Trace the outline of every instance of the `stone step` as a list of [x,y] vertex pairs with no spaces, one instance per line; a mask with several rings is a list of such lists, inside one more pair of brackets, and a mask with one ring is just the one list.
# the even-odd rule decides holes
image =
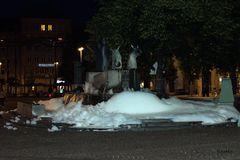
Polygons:
[[143,123],[139,124],[129,124],[121,125],[119,126],[121,127],[116,130],[122,131],[126,130],[137,131],[151,131],[160,130],[179,129],[187,128],[200,127],[237,127],[237,122],[227,122],[218,124],[202,125],[202,122],[174,122],[170,120],[164,119],[151,119],[153,120],[148,119],[146,120],[142,120]]
[[145,127],[156,127],[160,126],[158,127],[171,126],[197,126],[201,125],[202,122],[201,121],[189,122],[174,122],[170,119],[143,119],[142,122],[142,126]]
[[174,122],[170,119],[142,119],[141,122],[144,123],[169,123]]

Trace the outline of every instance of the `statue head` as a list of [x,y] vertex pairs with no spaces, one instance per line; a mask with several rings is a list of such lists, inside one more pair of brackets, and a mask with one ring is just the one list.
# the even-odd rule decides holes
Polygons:
[[132,50],[133,49],[131,53],[131,54],[135,54],[137,56],[141,55],[142,52],[138,45],[135,47],[132,45],[131,46]]

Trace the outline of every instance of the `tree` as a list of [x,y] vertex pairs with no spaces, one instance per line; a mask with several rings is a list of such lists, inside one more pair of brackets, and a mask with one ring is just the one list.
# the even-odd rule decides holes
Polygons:
[[217,43],[222,36],[225,31],[224,30],[229,22],[226,18],[231,8],[229,3],[226,3],[229,1],[214,1],[216,0],[208,1],[200,1],[192,0],[190,1],[184,2],[184,8],[180,3],[181,16],[177,18],[181,20],[177,22],[178,27],[176,31],[179,39],[181,39],[177,47],[175,55],[181,62],[183,70],[190,83],[196,78],[200,75],[202,78],[202,92],[204,96],[209,96],[210,76],[210,70],[220,62],[218,60],[222,53],[218,49],[223,44]]
[[[125,55],[129,52],[128,49],[131,44],[138,44],[142,48],[143,52],[149,54],[150,52],[154,52],[159,48],[163,48],[160,46],[169,45],[171,44],[167,43],[159,43],[161,39],[158,41],[156,41],[155,37],[149,37],[143,36],[147,34],[144,34],[142,29],[148,26],[144,25],[144,21],[143,19],[148,17],[142,17],[145,11],[145,6],[150,6],[147,4],[151,4],[151,1],[143,1],[139,0],[127,1],[116,0],[114,1],[105,1],[105,2],[97,15],[93,19],[93,21],[89,24],[88,29],[89,31],[93,31],[94,35],[96,35],[96,40],[99,37],[106,37],[108,43],[111,48],[118,47],[116,46],[121,45],[122,52],[120,53],[125,53],[123,56],[126,62],[128,55]],[[151,67],[152,63],[148,65],[147,63],[148,67],[143,67],[146,73],[144,74],[148,74],[149,70],[145,69]],[[172,36],[172,35],[169,31],[167,37]],[[162,65],[160,62],[158,66]],[[173,38],[168,38],[171,39]],[[160,68],[162,67],[157,67]]]
[[165,90],[164,90],[167,72],[169,74],[169,70],[167,71],[167,60],[172,58],[174,51],[178,46],[179,42],[182,40],[178,38],[178,22],[179,16],[181,12],[181,3],[175,0],[165,1],[167,0],[160,1],[156,0],[152,1],[149,0],[145,6],[142,17],[141,17],[139,25],[139,29],[140,35],[144,42],[148,41],[153,42],[151,47],[156,55],[157,54],[158,67],[156,80],[156,84],[157,90],[159,97],[166,97]]
[[[177,0],[137,0],[129,1],[114,0],[110,1],[104,1],[98,13],[93,19],[88,28],[93,31],[97,37],[106,37],[110,47],[122,45],[124,50],[132,43],[139,43],[146,53],[152,53],[156,55],[158,63],[157,80],[158,91],[160,96],[164,96],[163,90],[167,69],[167,61],[175,55],[181,62],[182,67],[189,79],[189,82],[201,75],[203,79],[203,94],[209,96],[210,70],[218,65],[222,61],[222,57],[227,56],[222,52],[226,50],[230,53],[228,46],[232,43],[228,39],[232,39],[231,35],[239,29],[239,23],[239,19],[234,20],[238,25],[234,25],[233,21],[229,16],[231,14],[238,14],[237,5],[233,3],[240,3],[233,0],[221,0],[223,1],[213,0],[210,1],[206,0],[191,0],[187,1]],[[239,44],[239,38],[234,38]]]
[[[92,36],[93,41],[97,42],[103,38],[107,39],[108,48],[116,48],[121,45],[121,52],[125,66],[126,66],[127,59],[131,44],[137,44],[140,46],[139,34],[137,30],[138,20],[141,14],[141,6],[143,5],[142,0],[138,1],[138,0],[127,1],[116,0],[112,1],[102,1],[102,6],[96,16],[94,16],[92,20],[88,25],[87,30]],[[91,46],[92,48],[96,48],[97,44]]]
[[218,62],[219,62],[216,66],[222,74],[223,73],[229,73],[231,80],[232,80],[233,92],[236,93],[238,89],[237,86],[237,76],[236,71],[240,70],[239,69],[240,49],[239,44],[240,46],[240,38],[239,40],[240,34],[239,32],[240,28],[240,2],[238,1],[230,0],[228,4],[228,10],[227,15],[223,18],[225,18],[224,28],[221,35],[219,35],[218,40],[219,47],[217,48],[220,53],[221,53],[221,57],[218,57]]

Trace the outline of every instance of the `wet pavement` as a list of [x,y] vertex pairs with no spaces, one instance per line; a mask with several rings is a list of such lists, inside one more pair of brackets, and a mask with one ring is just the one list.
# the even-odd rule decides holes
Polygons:
[[[51,125],[47,120],[42,123],[35,125],[27,125],[24,123],[19,123],[28,120],[20,117],[21,121],[14,123],[10,121],[15,112],[12,112],[8,114],[0,116],[0,160],[84,160],[166,160],[240,160],[240,128],[233,125],[222,126],[200,127],[177,128],[151,131],[141,130],[131,131],[133,130],[123,131],[85,131],[67,128],[56,132],[49,132],[48,130]],[[16,130],[6,128],[6,123],[11,123],[11,126],[16,128]]]
[[[153,131],[108,131],[85,131],[73,129],[65,129],[61,131],[53,132],[49,132],[48,129],[50,126],[47,122],[40,125],[25,125],[22,123],[12,123],[5,114],[0,117],[0,160],[38,160],[42,159],[65,160],[121,160],[128,160],[132,159],[139,160],[157,160],[161,159],[166,160],[188,160],[203,160],[207,159],[226,160],[236,160],[240,159],[240,129],[235,126],[223,126],[199,127],[157,130]],[[18,128],[15,130],[6,128],[6,124],[10,122],[13,127]]]

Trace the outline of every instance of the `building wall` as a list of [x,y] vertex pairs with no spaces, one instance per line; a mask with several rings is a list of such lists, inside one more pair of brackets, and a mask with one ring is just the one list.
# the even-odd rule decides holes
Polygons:
[[219,92],[220,88],[220,79],[219,81],[220,76],[217,72],[216,68],[215,70],[214,68],[211,72],[211,91],[212,95],[216,94],[213,92]]
[[[220,79],[221,75],[218,73],[216,69],[212,69],[214,70],[211,70],[211,80],[209,88],[210,96],[217,96],[220,92],[221,84]],[[202,96],[202,78],[200,77],[199,79],[195,80],[195,89],[197,92],[197,96]]]
[[[49,37],[53,38],[57,38],[60,37],[64,38],[71,33],[71,21],[66,19],[43,19],[29,18],[25,18],[21,20],[21,26],[22,34],[26,37],[37,37],[35,38],[44,37],[49,38]],[[52,25],[52,31],[49,31],[48,25]],[[42,25],[45,25],[45,30],[43,30],[41,29]]]
[[[189,84],[189,82],[184,76],[183,72],[180,70],[179,65],[179,61],[174,57],[173,56],[173,61],[174,65],[177,70],[177,77],[174,82],[174,92],[172,93],[169,92],[168,87],[167,85],[166,90],[166,91],[171,94],[183,94],[181,93],[188,94],[194,96],[202,96],[202,78],[197,79],[193,82]],[[210,96],[216,96],[219,94],[221,86],[220,78],[221,76],[217,71],[216,69],[212,69],[211,72],[211,80],[209,88]],[[153,82],[152,88],[150,88],[154,90],[154,88],[156,84],[154,83]]]
[[18,52],[18,48],[16,44],[15,46],[16,36],[17,38],[17,33],[12,30],[9,30],[5,31],[1,31],[0,34],[0,69],[0,80],[1,78],[0,84],[6,92],[11,89],[7,87],[8,82],[13,82],[14,77],[18,77],[18,67],[14,64],[16,64],[16,60],[19,58],[17,52]]
[[175,86],[175,90],[180,90],[184,89],[184,85],[185,87],[184,82],[184,77],[182,72],[179,68],[179,62],[174,56],[173,60],[175,69],[176,67],[177,69],[177,78],[176,78],[174,86]]
[[[13,86],[10,86],[3,82],[5,89],[10,94],[16,94],[29,93],[34,88],[36,92],[40,91],[45,92],[47,91],[49,86],[53,85],[58,76],[57,74],[59,66],[62,64],[62,59],[63,49],[68,36],[71,32],[71,24],[70,20],[64,19],[48,19],[28,18],[24,18],[19,21],[19,30],[12,31],[8,31],[0,32],[0,63],[2,61],[1,70],[4,70],[3,75],[0,71],[0,78],[4,79],[5,83],[10,77],[17,78],[17,87]],[[45,31],[40,27],[45,24]],[[55,63],[58,62],[58,65]]]

